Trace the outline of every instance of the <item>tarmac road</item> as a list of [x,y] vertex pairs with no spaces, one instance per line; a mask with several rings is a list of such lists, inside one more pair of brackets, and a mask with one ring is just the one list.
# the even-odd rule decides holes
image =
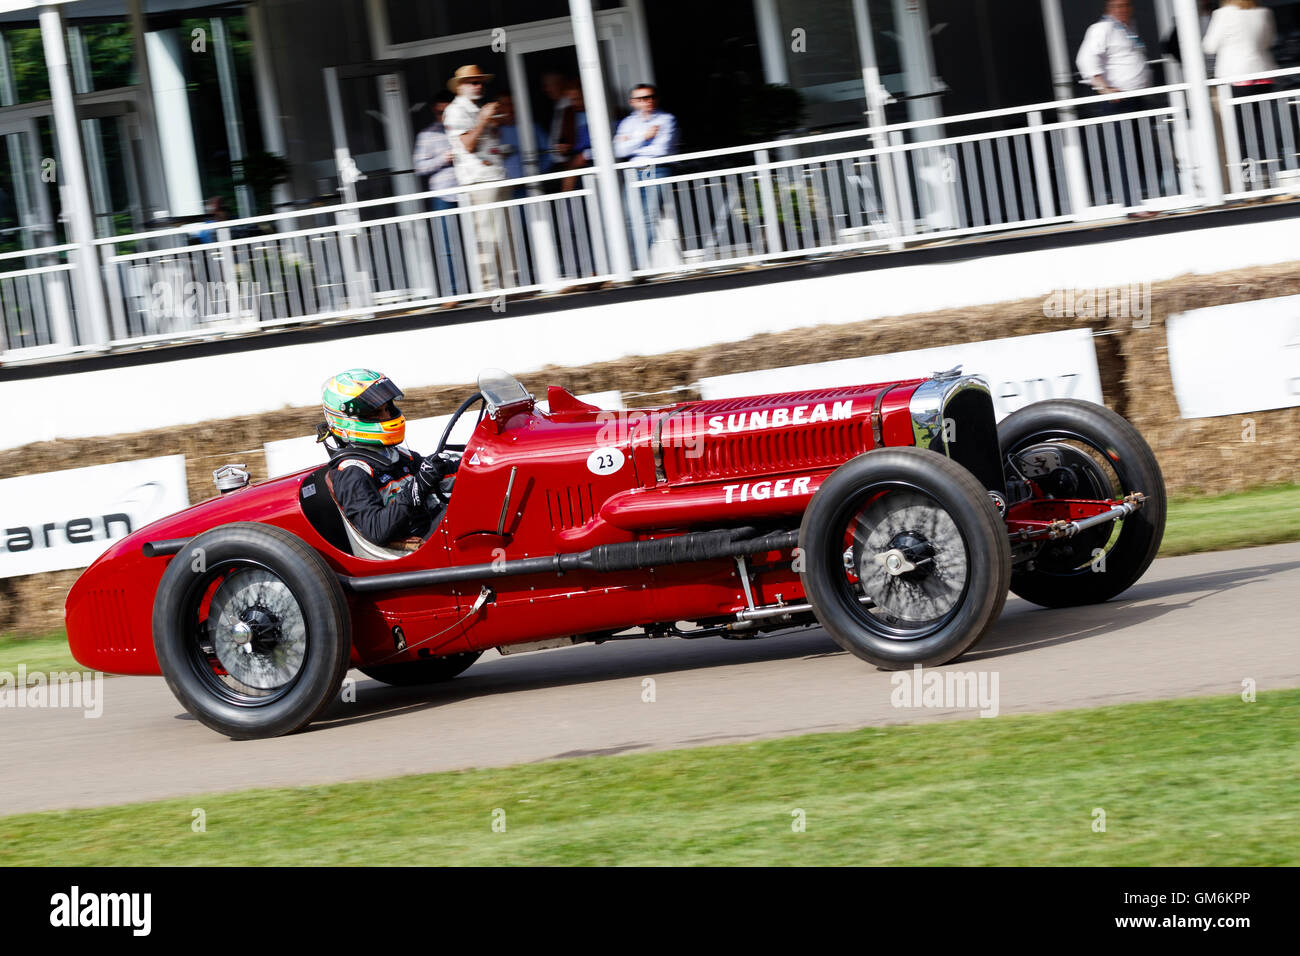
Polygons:
[[[0,814],[119,803],[259,786],[305,785],[421,772],[522,763],[570,756],[621,754],[914,721],[977,717],[977,709],[897,708],[891,705],[891,676],[843,652],[817,628],[744,643],[718,639],[615,642],[501,658],[492,653],[451,684],[413,690],[389,688],[356,673],[356,702],[334,704],[326,718],[298,736],[234,743],[188,717],[159,678],[115,678],[105,681],[103,716],[87,720],[79,710],[0,710],[0,739],[5,767]],[[1262,691],[1300,686],[1300,543],[1159,560],[1137,586],[1108,605],[1044,611],[1012,597],[996,629],[962,659],[943,669],[997,673],[1001,715],[1184,696],[1239,694],[1247,677]],[[643,701],[644,679],[653,678],[654,702]]]

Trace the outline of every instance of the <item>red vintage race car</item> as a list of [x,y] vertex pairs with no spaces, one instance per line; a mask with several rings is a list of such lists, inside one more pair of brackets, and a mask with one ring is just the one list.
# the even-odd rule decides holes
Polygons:
[[[453,679],[489,648],[526,649],[638,637],[743,638],[818,624],[851,653],[884,669],[943,664],[972,647],[997,619],[1009,590],[1039,605],[1056,607],[1105,601],[1129,588],[1150,565],[1162,538],[1167,504],[1161,472],[1148,445],[1128,422],[1102,406],[1067,399],[1026,406],[997,425],[988,385],[956,370],[925,379],[609,413],[552,386],[545,411],[505,372],[486,372],[449,424],[438,449],[462,456],[447,507],[431,536],[414,551],[376,548],[347,524],[324,479],[328,464],[257,484],[224,481],[226,493],[145,527],[116,543],[81,576],[66,600],[67,633],[78,662],[110,673],[162,675],[185,708],[211,728],[238,739],[274,736],[299,730],[324,711],[351,666],[386,684],[413,685]],[[463,446],[449,442],[457,424],[477,421]]]

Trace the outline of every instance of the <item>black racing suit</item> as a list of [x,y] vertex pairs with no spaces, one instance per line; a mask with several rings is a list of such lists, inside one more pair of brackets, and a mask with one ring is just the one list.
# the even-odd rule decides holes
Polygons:
[[410,537],[428,538],[443,509],[442,504],[432,497],[422,504],[416,485],[415,475],[423,459],[402,446],[376,448],[348,445],[332,456],[329,477],[331,489],[345,517],[366,539],[381,546]]

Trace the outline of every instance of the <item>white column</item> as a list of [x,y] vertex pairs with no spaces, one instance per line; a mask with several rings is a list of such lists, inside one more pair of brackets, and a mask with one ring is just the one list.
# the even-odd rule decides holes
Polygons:
[[1193,161],[1197,168],[1196,177],[1202,199],[1209,205],[1221,205],[1224,200],[1224,187],[1216,132],[1206,70],[1197,0],[1175,0],[1175,11],[1180,47],[1184,80],[1188,85]]
[[610,254],[612,271],[620,280],[629,280],[631,276],[631,262],[621,196],[612,148],[612,136],[591,0],[569,0],[573,30],[585,105],[603,221]]
[[649,44],[648,29],[645,17],[643,0],[624,0],[624,6],[628,13],[628,24],[633,44],[639,64],[639,72],[632,82],[655,82],[654,67]]
[[146,54],[153,83],[153,97],[168,188],[169,212],[172,217],[198,216],[203,213],[203,200],[186,83],[181,62],[181,37],[176,29],[148,32],[145,37]]
[[[936,81],[927,7],[921,0],[893,0],[895,23],[899,36],[899,44],[907,94],[922,97],[908,101],[909,120],[916,121],[936,118],[942,115],[941,105],[937,97],[924,95],[937,92],[939,85]],[[918,138],[942,135],[942,126],[918,130]]]
[[141,118],[141,142],[148,171],[143,183],[147,220],[160,218],[169,202],[166,184],[166,176],[160,153],[161,143],[151,94],[152,82],[145,39],[146,33],[146,20],[143,8],[143,0],[128,0],[128,11],[133,34],[133,49],[139,79],[135,107]]
[[[245,146],[242,113],[240,108],[234,64],[224,20],[219,16],[210,18],[211,29],[212,54],[215,58],[229,156],[232,166],[242,163],[245,157]],[[239,218],[247,218],[253,216],[252,193],[247,185],[241,184],[235,187]]]
[[782,30],[776,0],[754,0],[754,6],[761,59],[765,81],[770,84],[788,85],[790,81],[786,53],[785,35]]
[[[881,82],[874,42],[874,36],[867,0],[853,0],[852,4],[867,107],[868,124],[874,131],[885,125],[885,108],[893,99]],[[902,237],[903,230],[902,215],[894,173],[892,154],[877,154],[877,160],[880,171],[883,210],[891,236],[891,249],[900,250],[904,247]],[[872,132],[873,148],[882,149],[888,145],[887,137],[878,132]]]
[[[270,153],[287,158],[285,137],[277,84],[269,44],[263,4],[259,1],[245,8],[249,32],[252,44],[254,78],[262,136],[265,150]],[[289,183],[280,183],[273,188],[272,200],[275,205],[286,204],[292,199]]]
[[[1042,9],[1056,99],[1069,100],[1076,98],[1074,62],[1069,50],[1061,4],[1062,0],[1042,0]],[[1070,214],[1076,217],[1083,216],[1091,204],[1081,139],[1077,127],[1072,127],[1063,131],[1062,138],[1067,192],[1070,203]],[[1070,106],[1058,110],[1059,120],[1066,123],[1078,120],[1077,111]]]
[[[1172,0],[1154,0],[1154,4],[1158,35],[1162,41],[1169,36],[1175,24],[1173,15]],[[1182,73],[1180,65],[1173,57],[1166,57],[1163,65],[1165,69],[1165,83],[1174,84],[1182,82]]]
[[57,7],[41,7],[39,16],[60,156],[59,173],[62,203],[71,241],[77,244],[77,267],[73,272],[79,293],[78,323],[82,345],[108,345],[109,334],[102,278],[94,237],[93,216],[82,151],[74,95],[71,83],[62,17]]

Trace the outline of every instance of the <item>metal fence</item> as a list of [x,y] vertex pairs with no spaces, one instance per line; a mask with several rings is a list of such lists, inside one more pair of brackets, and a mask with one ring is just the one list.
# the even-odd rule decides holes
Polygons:
[[[625,237],[606,236],[595,169],[99,239],[94,244],[108,302],[108,342],[79,342],[73,281],[77,247],[54,246],[0,255],[0,362],[22,362],[92,348],[127,348],[161,341],[240,334],[277,326],[414,310],[495,297],[564,291],[610,280],[670,275],[852,250],[898,249],[919,241],[967,237],[1203,203],[1190,150],[1189,86],[1172,85],[1109,98],[1090,97],[674,156],[655,164],[617,164]],[[1285,86],[1300,79],[1300,69],[1258,75],[1270,85],[1238,86],[1239,80],[1213,80],[1230,201],[1300,192],[1300,93]],[[631,249],[632,275],[615,275],[610,242],[625,240]]]
[[1216,95],[1229,186],[1227,199],[1234,200],[1300,192],[1300,90],[1290,85],[1300,74],[1300,70],[1289,69],[1260,74],[1245,82],[1223,79],[1211,81]]
[[343,204],[298,212],[98,240],[109,290],[114,345],[127,345],[420,308],[481,298],[565,289],[611,279],[590,172],[572,190],[553,193],[541,191],[555,176]]
[[27,360],[68,353],[77,347],[72,274],[76,264],[74,245],[58,245],[0,254],[0,356],[6,362]]

